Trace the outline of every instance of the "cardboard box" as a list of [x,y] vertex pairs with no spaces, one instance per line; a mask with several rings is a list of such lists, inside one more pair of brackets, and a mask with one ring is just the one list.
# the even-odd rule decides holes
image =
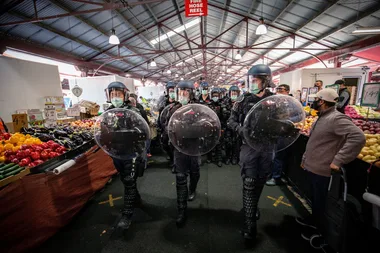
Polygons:
[[13,127],[13,131],[16,132],[20,132],[21,128],[23,127],[27,128],[28,126],[28,118],[27,114],[13,114],[12,117]]

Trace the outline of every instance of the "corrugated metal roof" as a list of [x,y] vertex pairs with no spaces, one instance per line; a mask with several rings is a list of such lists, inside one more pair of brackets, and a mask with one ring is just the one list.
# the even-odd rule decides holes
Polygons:
[[[174,0],[145,4],[111,11],[109,10],[46,20],[42,22],[0,27],[0,33],[27,39],[35,43],[56,49],[90,61],[104,62],[111,57],[122,56],[126,58],[105,64],[124,71],[131,68],[129,73],[147,76],[157,71],[152,77],[165,79],[170,78],[162,72],[179,62],[202,52],[198,46],[202,43],[200,36],[200,23],[179,33],[183,36],[175,34],[168,39],[161,41],[161,50],[183,50],[158,56],[161,52],[149,55],[130,56],[132,55],[148,53],[159,49],[158,44],[154,45],[148,42],[158,37],[158,26],[153,26],[158,21],[165,20],[162,24],[171,29],[161,26],[161,35],[170,32],[195,18],[185,18],[183,1]],[[278,48],[306,47],[307,52],[317,54],[324,52],[329,48],[310,41],[311,38],[331,47],[338,47],[363,37],[350,34],[357,27],[380,26],[380,1],[361,1],[347,0],[333,1],[311,0],[282,1],[274,0],[257,1],[243,0],[209,0],[208,16],[204,18],[205,28],[205,44],[246,17],[257,19],[263,17],[268,25],[268,33],[259,37],[255,33],[258,22],[249,19],[248,34],[248,45],[259,44],[246,53],[247,49],[240,49],[243,57],[240,61],[250,66],[256,63],[268,62],[273,65],[273,70],[278,69],[280,64],[292,64],[311,57],[307,53],[273,49]],[[244,21],[217,38],[207,45],[205,59],[211,65],[192,74],[205,73],[209,70],[222,71],[224,67],[213,66],[228,63],[233,71],[244,72],[246,68],[239,66],[239,61],[231,61],[237,50],[227,49],[232,45],[239,47],[246,46],[246,22]],[[90,10],[101,6],[61,0],[38,0],[37,5],[39,17],[58,15],[68,12]],[[35,14],[32,0],[25,0],[10,11],[0,16],[0,24],[33,18]],[[172,68],[176,72],[186,73],[200,67],[204,57],[189,60],[179,68]],[[108,37],[113,27],[123,44],[119,47],[108,45]],[[154,68],[147,68],[147,62],[154,58],[158,66]],[[180,15],[173,15],[177,9],[174,3],[179,6]],[[185,36],[197,43],[186,42]],[[296,33],[295,43],[291,33]]]

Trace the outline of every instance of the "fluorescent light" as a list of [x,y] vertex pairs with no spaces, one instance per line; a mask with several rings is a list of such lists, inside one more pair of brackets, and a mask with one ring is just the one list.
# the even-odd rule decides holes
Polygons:
[[200,18],[197,18],[179,27],[174,29],[174,31],[170,31],[167,33],[163,35],[162,35],[158,38],[156,38],[150,41],[150,43],[154,45],[158,43],[160,42],[158,41],[163,41],[175,35],[177,34],[175,33],[179,33],[183,31],[200,23]]
[[169,68],[167,71],[167,74],[171,74],[171,70]]
[[238,51],[235,57],[236,60],[240,60],[242,57],[239,50]]
[[198,57],[202,55],[202,53],[199,54],[185,60],[185,62],[191,61],[190,60]]
[[380,27],[361,27],[363,28],[358,28],[351,33],[353,34],[375,34],[380,33]]
[[[186,63],[187,62],[202,55],[202,53],[201,53],[197,55],[196,55],[185,60]],[[180,62],[175,65],[178,66],[179,66],[183,64],[185,62],[182,61],[180,61]]]
[[264,19],[262,18],[260,18],[260,24],[256,29],[256,35],[263,35],[267,33],[267,28],[265,24],[264,23]]
[[111,31],[111,36],[109,38],[109,44],[115,45],[119,45],[120,44],[120,40],[119,39],[115,33],[115,31],[113,28]]
[[155,59],[153,59],[150,64],[151,67],[156,67],[157,65],[155,61],[153,60]]

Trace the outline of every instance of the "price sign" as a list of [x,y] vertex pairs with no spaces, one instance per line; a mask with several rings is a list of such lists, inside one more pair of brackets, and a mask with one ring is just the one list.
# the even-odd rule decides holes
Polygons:
[[[316,94],[318,91],[318,87],[312,87],[310,88],[309,89],[309,93],[308,95]],[[310,95],[308,98],[308,102],[313,102],[314,100],[314,98],[310,98]]]
[[339,93],[339,88],[340,88],[339,84],[333,84],[331,85],[326,85],[325,88],[329,88],[334,89],[337,93],[338,95]]
[[379,105],[380,95],[380,83],[365,83],[363,86],[362,94],[361,99],[361,106],[376,107]]
[[207,16],[208,12],[207,4],[207,0],[185,0],[185,13],[186,17],[203,16]]
[[20,132],[21,128],[23,127],[27,128],[28,127],[28,123],[27,114],[13,114],[12,117],[13,126],[14,132]]
[[79,107],[75,107],[71,108],[68,108],[67,111],[67,116],[71,117],[75,117],[80,116],[80,112],[81,112]]

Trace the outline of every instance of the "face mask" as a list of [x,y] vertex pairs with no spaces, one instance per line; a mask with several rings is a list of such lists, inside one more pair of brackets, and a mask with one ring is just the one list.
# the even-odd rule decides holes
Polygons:
[[206,90],[202,90],[202,95],[207,95],[208,93],[208,91]]
[[187,105],[189,101],[188,98],[181,96],[179,98],[179,102],[183,105]]
[[242,88],[242,92],[244,93],[248,91],[247,90],[246,88]]
[[217,97],[212,97],[212,99],[215,103],[216,102],[220,99]]
[[260,90],[257,83],[252,83],[250,90],[251,93],[253,94],[257,94],[261,91]]
[[312,109],[319,110],[321,106],[320,104],[319,106],[319,100],[317,101],[318,100],[314,100],[311,106]]
[[169,95],[169,96],[171,99],[175,99],[175,93],[174,92],[170,92]]
[[237,95],[231,95],[231,100],[235,101],[237,99]]
[[121,107],[122,106],[124,102],[122,98],[116,97],[114,98],[112,98],[111,101],[112,105],[113,105],[118,108],[119,107]]

